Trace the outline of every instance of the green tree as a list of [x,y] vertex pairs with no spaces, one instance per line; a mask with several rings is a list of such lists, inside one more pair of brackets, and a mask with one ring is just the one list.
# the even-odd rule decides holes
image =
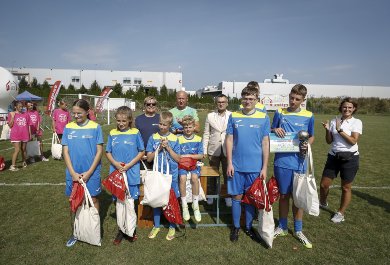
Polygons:
[[112,88],[113,92],[111,93],[115,92],[118,96],[123,96],[123,88],[121,84],[119,83],[118,83]]
[[76,90],[76,93],[85,94],[87,93],[87,89],[86,88],[82,83],[82,87],[81,85],[80,89]]
[[100,95],[101,91],[101,87],[98,84],[96,80],[91,84],[90,90],[89,88],[88,92],[89,94],[96,95]]
[[67,88],[66,92],[70,94],[74,94],[76,90],[75,86],[73,84],[69,84],[68,88]]
[[22,77],[22,78],[19,83],[18,85],[19,89],[19,93],[23,92],[29,88],[27,87],[29,87],[27,82],[25,78],[26,77]]

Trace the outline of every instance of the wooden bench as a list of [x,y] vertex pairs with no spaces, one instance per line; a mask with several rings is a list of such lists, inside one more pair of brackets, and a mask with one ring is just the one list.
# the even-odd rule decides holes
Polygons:
[[[153,227],[153,210],[151,207],[142,205],[143,204],[139,204],[138,207],[138,215],[137,213],[138,221],[137,226],[140,228],[149,228]],[[207,193],[207,179],[211,177],[219,177],[219,170],[215,167],[207,166],[203,166],[201,169],[201,175],[200,179],[201,185],[205,193],[206,195]],[[141,202],[143,198],[144,194],[144,191],[142,183],[140,186],[140,191],[139,202]]]

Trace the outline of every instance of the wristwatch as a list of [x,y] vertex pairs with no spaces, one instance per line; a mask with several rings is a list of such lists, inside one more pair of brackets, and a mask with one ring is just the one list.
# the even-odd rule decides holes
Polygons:
[[336,131],[340,134],[342,131],[343,133],[343,129],[340,128],[340,129]]

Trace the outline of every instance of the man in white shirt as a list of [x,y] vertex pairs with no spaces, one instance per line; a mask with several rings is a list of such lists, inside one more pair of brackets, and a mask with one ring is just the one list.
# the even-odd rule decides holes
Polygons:
[[[226,95],[220,94],[215,98],[216,108],[214,112],[208,114],[206,118],[203,139],[203,146],[205,157],[209,156],[208,157],[210,166],[214,166],[218,168],[222,165],[222,169],[224,180],[224,184],[227,184],[227,177],[226,172],[227,166],[226,149],[225,142],[226,130],[229,117],[231,112],[227,110],[228,103],[228,99]],[[216,193],[217,191],[216,182],[216,178],[211,178],[213,179],[208,179],[208,191]],[[231,197],[225,199],[226,205],[230,207],[231,205]],[[207,201],[208,204],[212,204],[214,199],[210,198]]]

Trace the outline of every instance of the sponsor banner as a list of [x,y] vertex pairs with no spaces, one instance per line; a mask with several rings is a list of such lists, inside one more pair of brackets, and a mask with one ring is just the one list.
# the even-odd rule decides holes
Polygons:
[[95,110],[97,113],[101,113],[103,110],[103,105],[104,101],[108,98],[110,94],[113,90],[111,88],[107,87],[105,87],[102,91],[101,95],[96,104]]
[[61,85],[61,81],[56,81],[52,87],[50,93],[49,92],[48,103],[46,113],[50,115],[51,113],[55,108],[56,99],[59,93],[59,92]]

